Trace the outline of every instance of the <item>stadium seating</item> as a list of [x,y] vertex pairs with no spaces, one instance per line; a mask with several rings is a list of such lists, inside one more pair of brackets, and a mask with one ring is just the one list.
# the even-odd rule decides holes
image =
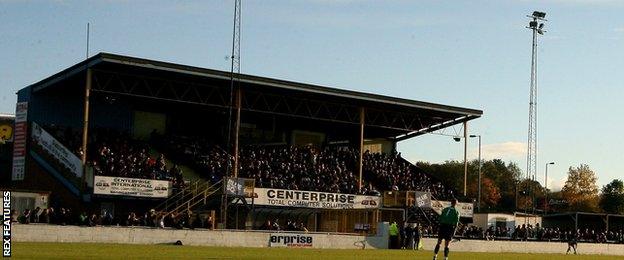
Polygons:
[[[146,142],[132,140],[129,135],[105,129],[91,129],[89,140],[89,158],[97,175],[172,180],[177,187],[184,183],[178,167],[167,166],[162,154],[157,159],[150,156],[149,151],[155,147],[164,152],[168,158],[192,167],[206,179],[214,183],[220,180],[228,169],[228,165],[233,165],[233,157],[213,141],[202,137],[176,135],[162,136],[155,134]],[[301,190],[309,190],[342,193],[358,193],[357,170],[357,150],[351,147],[329,148],[321,148],[310,146],[290,146],[286,145],[272,146],[255,145],[242,147],[240,154],[239,177],[254,178],[258,187],[266,187]],[[400,153],[385,154],[381,153],[371,153],[367,151],[364,155],[363,166],[363,189],[360,193],[375,194],[385,190],[408,190],[429,191],[436,199],[449,199],[456,196],[455,192],[436,179],[401,157]],[[72,129],[48,125],[46,129],[70,149],[80,155],[80,135]]]

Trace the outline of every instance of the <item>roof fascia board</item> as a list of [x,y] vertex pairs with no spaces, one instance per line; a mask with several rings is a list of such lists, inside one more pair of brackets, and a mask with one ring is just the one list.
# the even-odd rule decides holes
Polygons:
[[41,90],[59,82],[77,74],[101,62],[102,61],[98,56],[94,56],[88,60],[84,61],[73,66],[54,75],[36,83],[32,84],[27,87],[33,87],[33,93]]

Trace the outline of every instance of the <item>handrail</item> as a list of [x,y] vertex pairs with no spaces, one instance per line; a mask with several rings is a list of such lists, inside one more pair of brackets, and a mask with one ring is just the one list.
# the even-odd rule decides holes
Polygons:
[[172,201],[176,199],[175,198],[183,195],[186,191],[191,189],[193,187],[193,183],[196,186],[199,181],[196,181],[192,183],[188,186],[179,191],[172,196],[168,198],[164,201],[157,205],[155,208],[160,208],[164,206],[166,207],[167,204]]
[[[191,208],[197,205],[198,204],[203,200],[208,197],[217,192],[221,189],[220,188],[216,188],[223,182],[221,179],[220,181],[212,185],[205,189],[201,192],[199,192],[194,196],[188,200],[187,199],[185,203],[180,204],[176,207],[174,209],[170,210],[165,209],[168,215],[169,214],[177,211],[184,207]],[[194,201],[199,198],[201,198],[200,200]]]
[[[170,206],[176,206],[176,207],[185,201],[192,199],[196,194],[203,193],[203,191],[211,187],[209,182],[198,180],[190,185],[184,189],[160,204],[155,208],[161,211],[169,211]],[[216,185],[222,181],[220,181],[214,184]]]

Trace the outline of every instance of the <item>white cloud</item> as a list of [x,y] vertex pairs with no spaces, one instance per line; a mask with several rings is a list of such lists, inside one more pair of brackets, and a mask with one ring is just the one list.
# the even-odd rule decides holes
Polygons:
[[[509,141],[509,142],[482,145],[482,159],[485,160],[495,159],[512,160],[516,160],[521,159],[526,155],[527,147],[526,143]],[[470,156],[474,158],[478,154],[478,150],[474,149],[469,152]]]
[[564,186],[567,179],[567,176],[564,176],[560,178],[549,178],[548,188],[553,192],[560,191],[563,187]]

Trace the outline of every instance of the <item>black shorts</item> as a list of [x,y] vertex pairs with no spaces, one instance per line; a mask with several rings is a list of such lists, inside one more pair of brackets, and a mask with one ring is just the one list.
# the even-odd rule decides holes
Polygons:
[[445,224],[440,224],[439,229],[438,235],[438,239],[443,239],[449,241],[452,239],[455,233],[455,226],[453,226]]

